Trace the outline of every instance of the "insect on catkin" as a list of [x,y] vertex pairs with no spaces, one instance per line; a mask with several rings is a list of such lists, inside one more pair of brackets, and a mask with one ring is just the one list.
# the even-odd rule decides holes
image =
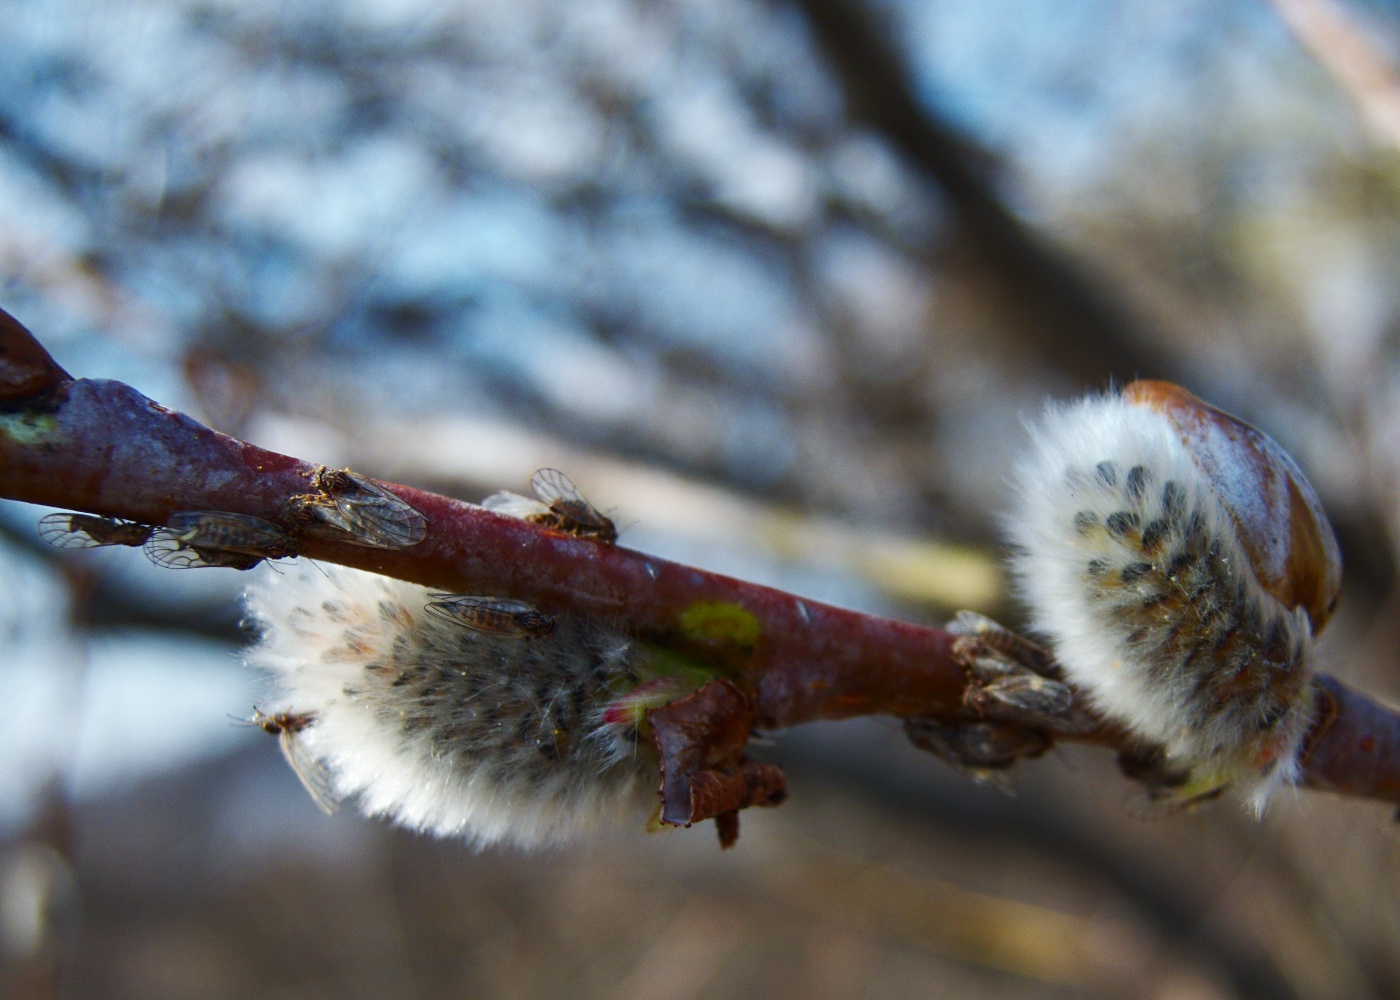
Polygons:
[[610,704],[648,680],[646,651],[619,634],[591,621],[560,615],[551,631],[529,638],[466,626],[424,609],[442,596],[410,583],[336,566],[293,565],[283,575],[270,574],[248,590],[247,611],[262,635],[247,659],[271,674],[273,690],[263,712],[315,719],[295,736],[325,769],[336,797],[357,797],[363,809],[419,831],[463,838],[480,846],[503,841],[526,847],[563,841],[616,817],[641,822],[656,802],[658,767],[653,748],[638,741],[635,721],[608,712]]
[[1189,778],[1173,795],[1186,802],[1233,784],[1260,812],[1274,787],[1296,780],[1300,746],[1310,721],[1315,638],[1334,608],[1340,584],[1340,561],[1336,541],[1315,493],[1293,460],[1269,437],[1169,383],[1140,381],[1115,392],[1048,409],[1032,433],[1033,447],[1018,469],[1016,499],[1008,524],[1018,550],[1013,567],[1036,629],[1049,638],[1055,657],[1102,714],[1167,752],[1169,760],[1189,770]]

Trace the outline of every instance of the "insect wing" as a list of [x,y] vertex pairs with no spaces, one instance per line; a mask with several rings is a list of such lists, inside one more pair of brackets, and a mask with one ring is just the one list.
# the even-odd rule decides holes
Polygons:
[[96,547],[105,544],[89,534],[80,521],[81,515],[61,513],[53,513],[43,517],[39,520],[37,528],[39,536],[46,542],[59,548],[74,549]]
[[110,545],[140,546],[148,539],[153,529],[146,525],[100,516],[75,513],[52,513],[41,518],[36,529],[43,540],[56,547],[66,549],[92,548]]
[[564,520],[563,528],[574,533],[598,537],[610,542],[616,539],[617,534],[615,524],[591,504],[567,475],[558,469],[545,468],[536,471],[531,480],[532,488],[541,501]]
[[314,516],[343,535],[315,531],[314,521],[309,530],[337,540],[370,547],[397,549],[406,548],[421,542],[426,535],[426,521],[422,514],[395,494],[356,474],[348,472],[328,473],[317,479],[330,502],[312,503],[309,508]]
[[142,550],[155,565],[165,569],[228,568],[239,570],[252,569],[263,561],[263,557],[240,552],[233,552],[185,545],[176,539],[152,538]]
[[251,569],[263,560],[262,556],[249,553],[199,546],[182,541],[180,537],[170,534],[158,533],[150,538],[143,547],[143,551],[154,564],[165,569],[222,568],[242,570]]
[[198,568],[215,565],[206,561],[198,550],[182,542],[178,537],[165,534],[156,534],[143,545],[144,554],[157,566],[167,569],[179,569]]
[[531,606],[522,603],[495,598],[441,594],[431,594],[437,599],[424,606],[427,613],[440,620],[478,631],[514,637],[525,637],[529,633],[517,622],[523,615],[534,610]]
[[315,721],[315,715],[308,713],[281,712],[270,715],[255,707],[252,716],[244,721],[279,737],[279,748],[284,758],[319,808],[328,815],[335,814],[341,799],[334,793],[329,775],[325,767],[300,737],[300,733]]
[[294,552],[290,537],[275,525],[255,516],[217,511],[182,511],[172,515],[165,526],[156,528],[144,547],[145,554],[158,566],[169,569],[220,567],[244,570],[252,568],[265,558],[279,558]]
[[329,773],[320,760],[316,758],[301,738],[298,730],[284,725],[278,734],[279,747],[284,758],[315,803],[327,815],[334,815],[340,804],[340,800],[333,790]]
[[570,478],[560,470],[551,468],[544,468],[536,471],[531,477],[531,485],[538,498],[552,509],[557,510],[563,505],[571,509],[576,507],[592,509],[591,505]]
[[553,633],[557,621],[527,603],[499,598],[442,594],[434,594],[438,599],[425,606],[427,613],[441,620],[482,632],[513,638],[541,637]]
[[386,518],[382,512],[360,506],[352,499],[336,497],[330,500],[311,504],[309,508],[313,518],[305,530],[314,535],[340,542],[373,548],[396,549],[409,547],[421,540],[410,526],[406,529],[397,524],[393,516]]

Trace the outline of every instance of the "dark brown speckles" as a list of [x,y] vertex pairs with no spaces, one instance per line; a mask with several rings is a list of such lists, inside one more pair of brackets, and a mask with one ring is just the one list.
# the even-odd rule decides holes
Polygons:
[[1136,583],[1153,572],[1154,567],[1150,563],[1142,562],[1136,562],[1124,567],[1121,573],[1121,580],[1126,584]]
[[1165,575],[1170,579],[1174,579],[1196,563],[1197,559],[1196,554],[1189,551],[1183,551],[1175,556],[1167,566]]
[[1125,482],[1125,494],[1132,501],[1137,503],[1142,501],[1147,486],[1150,481],[1150,474],[1144,466],[1136,465],[1129,470]]
[[1116,465],[1108,460],[1097,464],[1095,468],[1095,476],[1104,486],[1113,487],[1117,485],[1118,474]]
[[1106,520],[1106,526],[1110,532],[1121,537],[1127,536],[1136,530],[1141,522],[1140,516],[1134,512],[1121,511],[1110,514]]
[[1162,494],[1162,507],[1167,513],[1174,515],[1180,512],[1184,505],[1184,493],[1181,487],[1174,481],[1169,481],[1164,484]]
[[1144,551],[1154,554],[1168,534],[1171,527],[1170,522],[1165,518],[1161,518],[1148,523],[1142,534],[1142,547]]
[[[1160,592],[1156,592],[1148,595],[1143,598],[1139,606],[1142,611],[1151,611],[1167,603],[1169,599],[1169,595]],[[1176,626],[1173,627],[1163,639],[1168,640],[1173,636]]]
[[1074,515],[1073,522],[1075,528],[1080,535],[1088,535],[1099,523],[1099,519],[1096,513],[1089,511],[1079,511]]

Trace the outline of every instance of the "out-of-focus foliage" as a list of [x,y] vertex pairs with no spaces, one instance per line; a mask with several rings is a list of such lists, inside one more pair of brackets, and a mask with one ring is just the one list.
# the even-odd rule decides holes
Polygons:
[[[873,433],[848,441],[859,401],[840,389],[847,361],[880,382],[899,379],[905,355],[918,353],[928,292],[920,263],[937,232],[937,202],[876,138],[846,128],[834,84],[822,74],[792,12],[703,4],[205,4],[14,4],[0,16],[14,55],[6,65],[0,193],[15,224],[7,240],[14,307],[48,335],[87,328],[118,334],[135,350],[186,363],[211,417],[237,425],[250,406],[317,416],[371,412],[500,414],[752,487],[815,488],[833,504],[888,493],[858,474],[868,452],[896,449]],[[811,458],[844,451],[845,477],[815,471]]]
[[[1339,525],[1350,573],[1329,666],[1380,696],[1398,696],[1391,573],[1400,532],[1399,159],[1266,5],[1239,2],[624,0],[12,0],[0,7],[0,304],[25,321],[76,376],[116,378],[258,444],[475,499],[560,465],[627,529],[622,542],[829,599],[929,619],[964,604],[1010,611],[995,576],[995,528],[1022,417],[1045,398],[1140,375],[1169,375],[1272,432],[1300,459]],[[34,510],[6,503],[0,689],[14,718],[0,735],[0,818],[12,835],[0,858],[0,984],[90,996],[929,996],[1384,997],[1400,989],[1399,865],[1376,806],[1302,795],[1254,826],[1228,808],[1148,826],[1122,816],[1124,785],[1101,754],[1065,752],[1028,772],[1020,798],[1004,801],[921,759],[878,723],[813,730],[773,751],[792,770],[794,803],[750,819],[736,852],[718,856],[707,830],[530,860],[413,842],[350,816],[322,820],[257,731],[191,719],[246,714],[257,684],[202,662],[230,658],[238,573],[160,574],[127,551],[59,561],[33,544]],[[979,189],[950,184],[933,150],[876,121],[824,13],[835,4],[886,37],[928,122],[952,136]],[[1083,281],[1052,317],[1026,261],[1063,258]],[[1400,52],[1392,4],[1346,5],[1386,58]],[[1029,257],[977,230],[978,191],[1002,203]],[[1121,329],[1073,322],[1093,295],[1116,307]],[[187,769],[241,739],[245,757]]]

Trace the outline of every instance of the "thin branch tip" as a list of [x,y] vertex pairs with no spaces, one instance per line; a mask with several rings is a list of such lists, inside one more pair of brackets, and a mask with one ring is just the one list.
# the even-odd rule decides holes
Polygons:
[[0,308],[0,405],[13,406],[38,400],[73,381],[72,377],[58,365],[27,328],[8,312]]

